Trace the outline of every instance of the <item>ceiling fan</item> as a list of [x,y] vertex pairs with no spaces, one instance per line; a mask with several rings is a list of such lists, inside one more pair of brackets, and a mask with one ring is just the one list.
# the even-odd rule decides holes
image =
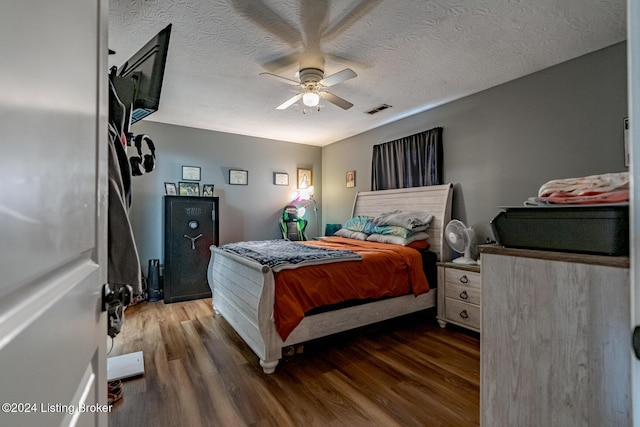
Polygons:
[[326,90],[326,88],[353,78],[357,77],[356,73],[348,68],[342,70],[324,78],[324,71],[317,68],[304,68],[299,71],[299,81],[294,80],[270,73],[264,72],[259,74],[278,79],[281,82],[300,87],[302,91],[275,108],[282,111],[301,99],[306,107],[317,107],[321,98],[345,110],[351,108],[353,104],[334,94]]

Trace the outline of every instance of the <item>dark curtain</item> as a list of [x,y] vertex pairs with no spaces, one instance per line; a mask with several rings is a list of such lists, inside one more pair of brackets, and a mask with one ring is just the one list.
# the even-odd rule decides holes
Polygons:
[[371,185],[372,191],[379,190],[415,187],[442,184],[443,176],[442,172],[443,158],[442,126],[396,140],[373,146]]

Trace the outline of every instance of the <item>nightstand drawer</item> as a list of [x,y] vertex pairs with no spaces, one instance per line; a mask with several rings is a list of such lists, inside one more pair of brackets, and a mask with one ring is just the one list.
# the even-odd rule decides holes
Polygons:
[[480,307],[475,305],[470,304],[447,298],[446,300],[445,315],[446,319],[452,322],[463,324],[478,330],[480,329]]
[[461,265],[450,263],[438,263],[438,269],[437,320],[440,326],[444,328],[448,322],[480,332],[481,326],[481,283],[482,279],[480,270],[480,266],[473,266]]
[[481,288],[471,287],[467,285],[462,285],[455,283],[447,283],[446,290],[445,294],[447,298],[452,299],[458,300],[464,302],[476,305],[480,305],[481,297]]
[[481,287],[481,277],[480,273],[450,268],[446,269],[446,278],[447,286],[452,285],[464,285],[464,286],[477,288],[479,290]]

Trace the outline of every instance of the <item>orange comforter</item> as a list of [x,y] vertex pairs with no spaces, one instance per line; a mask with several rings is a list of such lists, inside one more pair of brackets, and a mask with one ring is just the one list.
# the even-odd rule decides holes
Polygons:
[[332,249],[356,251],[364,256],[362,261],[348,261],[283,270],[274,274],[275,282],[275,296],[274,319],[277,330],[284,341],[295,327],[302,321],[306,312],[314,308],[355,299],[374,299],[407,294],[411,292],[416,296],[429,291],[429,286],[422,267],[422,258],[420,252],[413,248],[390,244],[356,240],[339,237],[329,237],[321,240],[304,242],[306,244]]

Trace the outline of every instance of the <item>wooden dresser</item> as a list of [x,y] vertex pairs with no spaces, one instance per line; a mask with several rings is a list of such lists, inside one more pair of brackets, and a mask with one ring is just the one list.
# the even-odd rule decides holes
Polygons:
[[483,246],[481,250],[482,262],[482,307],[483,333],[481,341],[481,425],[488,427],[500,426],[631,426],[631,380],[630,283],[628,258],[502,248],[498,246]]
[[481,328],[481,280],[480,267],[476,265],[465,265],[446,262],[448,263],[438,263],[438,288],[437,317],[439,325],[444,328],[448,322],[479,332]]

